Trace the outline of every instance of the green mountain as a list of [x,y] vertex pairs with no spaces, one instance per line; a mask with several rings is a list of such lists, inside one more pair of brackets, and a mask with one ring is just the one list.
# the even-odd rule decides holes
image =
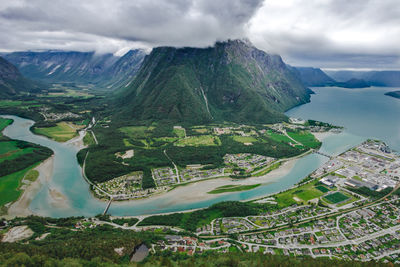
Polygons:
[[12,64],[0,56],[0,97],[7,97],[15,95],[21,92],[38,91],[39,89],[38,85],[24,78],[16,67]]
[[231,40],[224,42],[218,42],[213,47],[203,48],[184,48],[162,47],[154,48],[150,54],[145,59],[137,75],[128,87],[120,89],[116,94],[116,100],[117,116],[124,119],[147,120],[164,120],[192,123],[204,123],[218,121],[268,123],[285,120],[283,112],[295,106],[309,101],[309,92],[298,77],[282,60],[280,56],[268,54],[256,48],[247,41],[237,40]]

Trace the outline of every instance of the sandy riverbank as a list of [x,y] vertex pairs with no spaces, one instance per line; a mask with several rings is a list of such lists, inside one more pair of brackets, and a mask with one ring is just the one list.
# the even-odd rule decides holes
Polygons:
[[78,132],[79,134],[79,136],[73,138],[66,142],[66,144],[69,144],[74,146],[79,150],[86,148],[83,141],[84,136],[88,133],[87,132],[86,130],[82,130]]
[[315,132],[311,133],[321,142],[325,141],[323,140],[331,136],[337,134],[329,131],[327,132],[317,132],[313,133]]
[[48,159],[35,168],[39,173],[39,176],[34,183],[29,184],[18,200],[11,205],[8,210],[8,213],[6,217],[11,218],[18,217],[16,216],[23,217],[28,216],[33,214],[29,207],[31,202],[38,192],[43,184],[51,180],[52,174],[53,176],[54,155]]

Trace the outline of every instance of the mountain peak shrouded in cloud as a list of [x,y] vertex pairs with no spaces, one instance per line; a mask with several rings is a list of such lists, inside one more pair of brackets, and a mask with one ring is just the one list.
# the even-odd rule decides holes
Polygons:
[[400,69],[400,20],[400,7],[397,0],[334,0],[320,1],[298,0],[160,0],[137,0],[133,1],[121,0],[82,1],[74,0],[67,1],[55,0],[18,0],[14,1],[0,0],[0,51],[18,51],[52,49],[86,51],[96,51],[100,53],[116,53],[134,48],[150,48],[159,46],[192,47],[202,47],[211,46],[217,41],[247,37],[258,47],[266,51],[280,54],[292,65],[312,66],[326,68],[351,68]]

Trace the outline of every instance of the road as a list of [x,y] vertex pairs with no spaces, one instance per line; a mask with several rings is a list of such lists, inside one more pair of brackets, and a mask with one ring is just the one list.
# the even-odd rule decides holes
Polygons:
[[166,150],[163,151],[165,155],[171,162],[174,166],[176,173],[176,177],[178,185],[180,183],[181,183],[179,175],[179,171],[176,164],[173,162],[171,158],[167,155]]

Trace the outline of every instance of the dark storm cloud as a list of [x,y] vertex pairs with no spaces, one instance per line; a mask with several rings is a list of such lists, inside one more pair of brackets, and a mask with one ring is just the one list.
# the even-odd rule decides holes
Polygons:
[[398,0],[291,0],[279,1],[267,0],[252,19],[250,23],[249,34],[251,40],[262,49],[281,54],[284,58],[292,64],[336,68],[340,67],[377,68],[400,69],[400,63],[399,59],[400,51],[400,8]]
[[[81,50],[92,45],[92,49],[99,49],[100,43],[104,44],[103,50],[115,50],[133,42],[149,46],[165,45],[184,46],[204,46],[211,45],[217,40],[245,37],[245,25],[261,4],[261,0],[190,0],[136,0],[132,1],[124,0],[111,1],[53,0],[17,1],[13,3],[6,0],[0,0],[4,4],[0,11],[0,36],[11,36],[8,40],[1,40],[2,49],[16,50],[22,48],[29,49],[50,48],[46,44],[50,42],[58,44],[56,48],[67,47]],[[74,40],[70,40],[70,36],[75,36]]]
[[269,52],[280,53],[289,64],[336,68],[342,67],[377,68],[400,68],[400,6],[398,0],[166,0],[0,0],[0,51],[51,49],[56,49],[107,52],[125,51],[129,48],[143,47],[148,48],[161,45],[205,47],[212,44],[217,40],[247,37],[258,47]]

